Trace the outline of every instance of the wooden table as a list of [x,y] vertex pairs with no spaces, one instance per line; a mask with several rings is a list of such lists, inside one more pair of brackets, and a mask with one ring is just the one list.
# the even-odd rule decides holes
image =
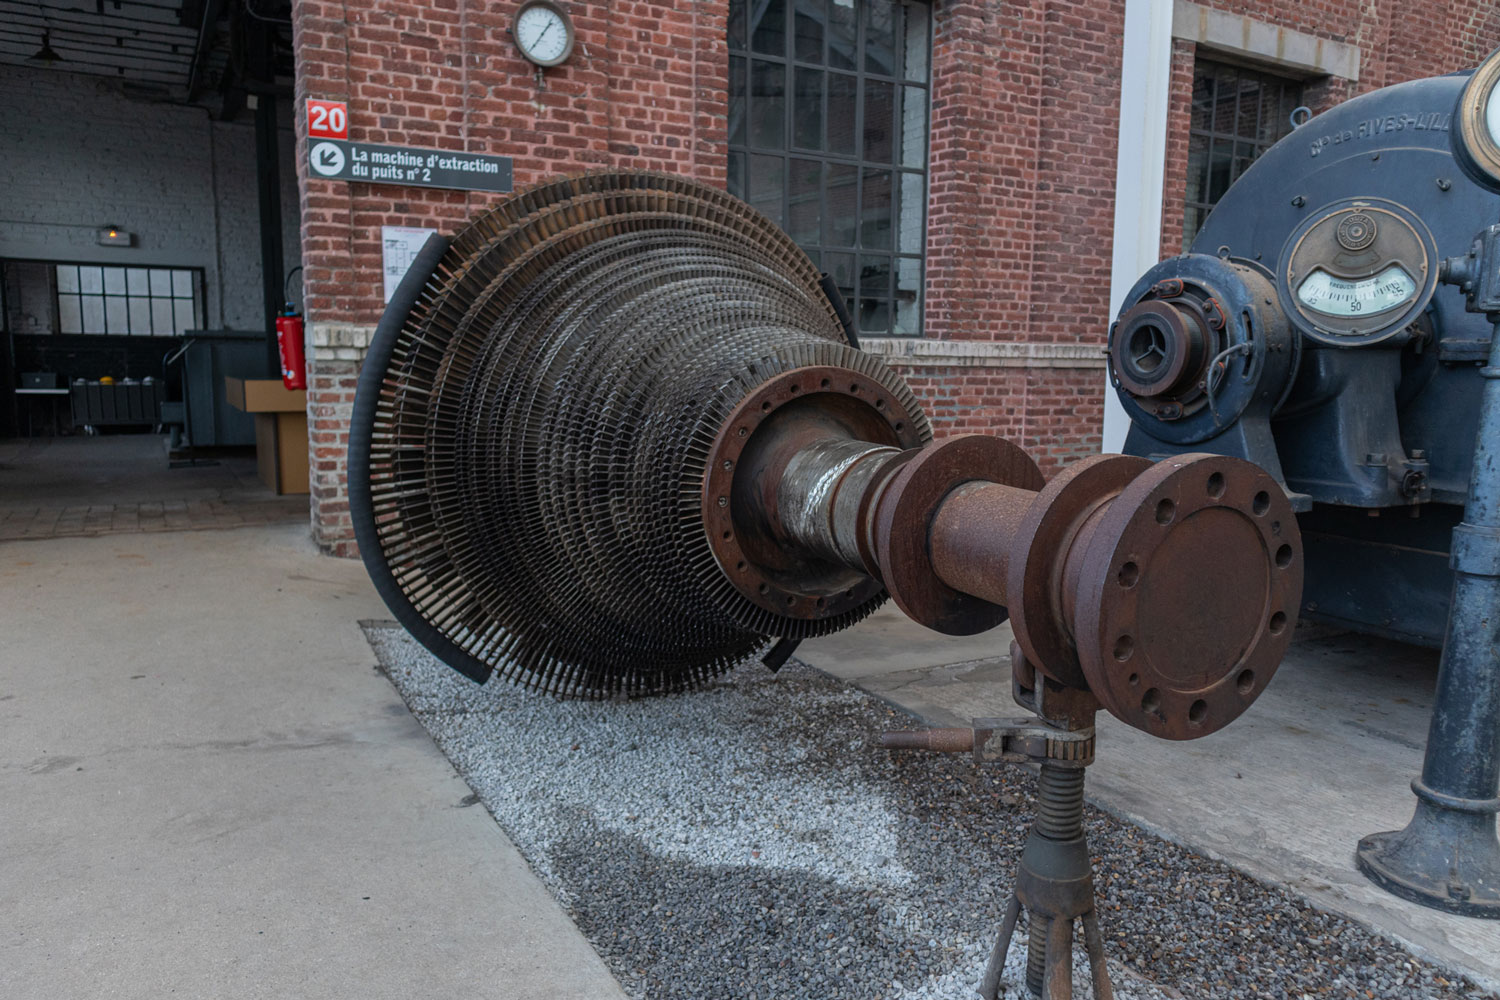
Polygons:
[[243,379],[225,376],[227,401],[235,408],[254,415],[258,475],[260,479],[279,494],[307,494],[309,489],[308,434],[305,390],[287,390],[280,379]]

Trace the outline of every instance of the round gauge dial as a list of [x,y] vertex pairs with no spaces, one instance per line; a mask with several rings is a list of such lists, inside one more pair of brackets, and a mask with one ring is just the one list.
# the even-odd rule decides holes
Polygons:
[[517,46],[526,58],[539,66],[557,66],[570,56],[574,42],[574,27],[566,11],[550,0],[533,0],[524,4],[518,9],[512,32]]
[[1339,278],[1320,268],[1315,268],[1299,286],[1296,297],[1308,308],[1331,316],[1348,317],[1384,312],[1408,302],[1418,291],[1417,283],[1400,264],[1392,264],[1372,277],[1354,280]]
[[1333,347],[1362,347],[1397,337],[1410,325],[1432,297],[1437,276],[1435,240],[1417,215],[1395,202],[1372,198],[1339,200],[1314,211],[1292,232],[1280,255],[1277,287],[1283,310],[1305,338]]

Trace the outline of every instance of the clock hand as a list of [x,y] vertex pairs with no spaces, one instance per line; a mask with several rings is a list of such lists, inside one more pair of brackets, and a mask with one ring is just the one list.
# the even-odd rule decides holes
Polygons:
[[549,21],[543,28],[542,32],[537,35],[532,44],[534,46],[539,44],[543,38],[554,24],[556,22]]

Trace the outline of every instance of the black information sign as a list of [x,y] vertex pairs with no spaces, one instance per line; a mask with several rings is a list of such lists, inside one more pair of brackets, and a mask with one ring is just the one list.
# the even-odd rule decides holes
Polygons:
[[506,193],[513,189],[511,158],[472,153],[382,145],[331,139],[318,139],[309,143],[309,166],[312,176],[351,181]]

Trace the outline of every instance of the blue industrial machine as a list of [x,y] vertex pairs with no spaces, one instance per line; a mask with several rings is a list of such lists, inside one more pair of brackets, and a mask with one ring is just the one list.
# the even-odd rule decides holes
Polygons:
[[1365,838],[1357,854],[1361,869],[1381,886],[1425,904],[1478,916],[1500,917],[1500,853],[1495,830],[1500,743],[1500,482],[1494,449],[1500,448],[1500,360],[1491,351],[1500,310],[1500,233],[1500,197],[1500,99],[1492,100],[1500,70],[1500,52],[1475,72],[1409,82],[1361,96],[1309,121],[1263,155],[1221,199],[1187,254],[1159,263],[1130,290],[1109,336],[1110,375],[1132,423],[1125,451],[1153,458],[1205,451],[1250,459],[1279,479],[1298,513],[1307,555],[1301,617],[1445,649],[1416,816],[1406,831]]

